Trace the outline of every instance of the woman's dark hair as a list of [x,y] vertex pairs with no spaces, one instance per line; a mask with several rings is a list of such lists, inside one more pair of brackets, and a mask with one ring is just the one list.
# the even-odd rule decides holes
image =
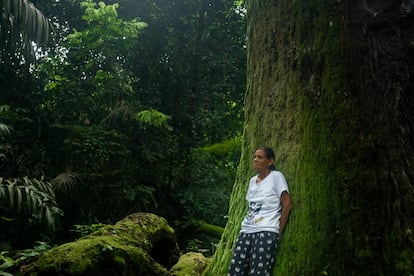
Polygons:
[[261,150],[265,153],[266,157],[266,158],[271,159],[273,160],[273,164],[268,168],[271,170],[275,170],[276,168],[274,164],[275,160],[275,155],[273,149],[269,147],[266,147],[262,146],[264,147],[259,147],[255,150]]

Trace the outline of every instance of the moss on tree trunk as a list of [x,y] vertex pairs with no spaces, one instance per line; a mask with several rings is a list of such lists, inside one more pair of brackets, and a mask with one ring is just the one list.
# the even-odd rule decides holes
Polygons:
[[248,73],[243,147],[241,159],[231,199],[228,222],[216,253],[205,275],[225,275],[242,219],[247,209],[245,198],[248,180],[253,174],[251,167],[252,154],[258,145],[272,146],[276,152],[276,165],[286,176],[294,203],[292,215],[278,252],[274,275],[372,275],[409,274],[414,272],[414,191],[413,187],[414,103],[413,83],[414,69],[414,16],[397,1],[325,1],[319,0],[293,1],[249,0],[248,5]]

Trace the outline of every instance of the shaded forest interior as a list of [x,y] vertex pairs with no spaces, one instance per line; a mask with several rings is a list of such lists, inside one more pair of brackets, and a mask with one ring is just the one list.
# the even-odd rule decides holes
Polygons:
[[30,248],[23,256],[82,236],[135,212],[151,212],[164,217],[176,230],[181,248],[211,254],[218,239],[217,234],[202,230],[206,225],[224,227],[232,185],[239,160],[246,72],[245,17],[243,8],[232,1],[110,1],[96,3],[91,1],[51,1],[35,0],[32,4],[21,1],[3,1],[0,7],[6,21],[1,22],[0,59],[0,230],[0,251],[12,255],[14,251]]

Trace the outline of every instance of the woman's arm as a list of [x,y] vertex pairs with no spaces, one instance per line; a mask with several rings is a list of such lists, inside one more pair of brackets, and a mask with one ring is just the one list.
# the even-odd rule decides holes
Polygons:
[[292,205],[291,197],[289,193],[286,191],[284,191],[281,196],[282,208],[281,216],[280,220],[279,229],[279,235],[281,236],[283,233],[289,217]]

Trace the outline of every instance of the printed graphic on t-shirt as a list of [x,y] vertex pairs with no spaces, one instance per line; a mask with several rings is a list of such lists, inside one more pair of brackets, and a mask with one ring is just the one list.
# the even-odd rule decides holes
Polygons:
[[262,220],[263,218],[264,217],[256,218],[256,216],[262,207],[262,203],[250,202],[249,207],[249,209],[246,216],[246,220],[247,224],[254,224]]

